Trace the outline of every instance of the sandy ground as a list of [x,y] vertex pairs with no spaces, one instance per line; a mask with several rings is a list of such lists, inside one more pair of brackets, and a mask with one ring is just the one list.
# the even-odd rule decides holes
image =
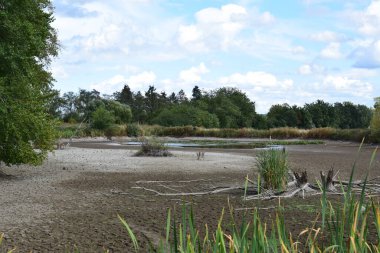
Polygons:
[[[137,234],[142,244],[141,252],[146,252],[146,240],[156,243],[163,237],[167,208],[181,208],[183,201],[192,203],[199,223],[215,224],[223,207],[227,207],[227,196],[235,207],[247,205],[241,201],[241,194],[222,194],[188,198],[157,196],[150,192],[132,188],[137,186],[151,188],[164,192],[181,192],[200,191],[220,186],[242,186],[247,173],[252,179],[256,173],[254,169],[256,150],[206,150],[205,160],[197,161],[194,149],[171,150],[175,157],[157,158],[134,157],[135,150],[125,146],[115,145],[100,140],[84,142],[75,142],[70,147],[51,154],[45,163],[38,167],[25,166],[1,167],[11,178],[0,178],[0,232],[4,233],[4,241],[0,248],[0,252],[16,247],[16,252],[71,252],[76,246],[83,252],[103,252],[105,248],[113,252],[129,252],[132,244],[117,218],[117,213],[126,218]],[[322,145],[288,146],[290,166],[295,170],[307,170],[311,182],[318,176],[320,170],[329,170],[332,166],[342,179],[347,179],[358,150],[358,144],[341,142],[328,142]],[[358,160],[356,178],[364,177],[374,146],[365,146]],[[289,212],[312,220],[314,213],[306,213],[301,204],[317,205],[318,201],[288,200],[290,207]],[[377,154],[370,177],[380,176],[380,158]],[[290,226],[296,229],[305,225],[305,221],[294,219]],[[274,205],[271,201],[262,205]],[[166,181],[164,182],[146,182],[148,181]]]

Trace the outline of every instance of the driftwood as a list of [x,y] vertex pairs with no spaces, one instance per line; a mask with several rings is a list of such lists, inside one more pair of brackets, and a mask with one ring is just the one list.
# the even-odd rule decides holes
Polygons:
[[328,192],[336,192],[337,190],[335,186],[334,185],[334,174],[333,169],[330,169],[327,174],[327,175],[323,172],[321,170],[320,174],[321,178],[321,182],[323,189],[324,189]]
[[199,192],[187,192],[167,193],[163,193],[153,189],[142,187],[132,187],[132,189],[141,189],[147,191],[152,192],[159,196],[198,196],[215,194],[220,193],[229,192],[235,190],[244,190],[244,188],[240,187],[233,187],[221,188],[207,191]]
[[[187,196],[200,196],[216,194],[242,194],[244,200],[265,200],[287,198],[291,198],[297,196],[304,198],[308,196],[314,196],[322,194],[322,190],[326,190],[327,194],[342,195],[349,184],[353,193],[360,193],[365,182],[366,185],[366,196],[380,196],[380,177],[375,178],[367,181],[366,182],[359,180],[350,182],[348,181],[338,181],[332,168],[326,173],[320,171],[320,184],[316,185],[308,182],[308,176],[306,171],[298,172],[289,172],[289,179],[285,189],[281,190],[265,189],[259,188],[259,185],[255,182],[246,177],[247,187],[235,186],[214,187],[212,179],[202,179],[183,181],[136,181],[137,186],[131,188],[135,190],[140,190],[152,193],[158,196],[165,196],[169,197],[178,196],[182,197]],[[193,183],[196,182],[203,182],[205,190],[189,191],[182,191],[181,188],[187,183]],[[153,188],[153,186],[158,187],[165,190],[158,190]],[[129,193],[117,192],[117,194],[127,194]]]

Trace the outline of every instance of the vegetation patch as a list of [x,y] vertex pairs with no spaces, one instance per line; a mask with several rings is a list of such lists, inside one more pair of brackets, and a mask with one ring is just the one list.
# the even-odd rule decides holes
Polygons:
[[260,177],[263,181],[263,187],[266,189],[281,190],[285,190],[287,183],[288,166],[287,161],[287,154],[285,150],[268,149],[260,152],[257,157],[257,167],[259,171]]
[[142,156],[161,157],[168,157],[173,156],[171,155],[173,154],[168,151],[167,146],[160,142],[155,139],[151,139],[145,138],[141,140],[141,147],[139,151],[134,155],[137,156]]

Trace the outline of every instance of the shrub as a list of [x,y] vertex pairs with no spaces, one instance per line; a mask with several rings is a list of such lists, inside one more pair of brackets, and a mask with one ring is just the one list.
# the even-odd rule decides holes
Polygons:
[[287,160],[287,154],[285,149],[281,150],[273,149],[270,149],[259,152],[257,158],[257,165],[260,175],[264,182],[264,188],[269,189],[283,190],[286,188],[287,180],[288,167]]
[[104,106],[101,106],[97,108],[96,111],[92,113],[91,118],[92,119],[91,123],[91,127],[98,130],[104,130],[110,127],[115,122],[115,118],[114,117],[110,111],[106,110]]
[[126,131],[128,136],[130,137],[134,137],[143,136],[143,130],[140,125],[136,124],[128,124],[127,127]]
[[153,123],[158,124],[162,126],[184,126],[188,125],[197,126],[202,126],[207,128],[214,127],[219,127],[219,121],[216,115],[192,106],[179,105],[168,109],[165,109],[161,112],[152,121]]
[[138,156],[146,156],[161,157],[165,157],[172,156],[172,154],[168,151],[167,146],[160,142],[155,139],[153,139],[143,138],[141,148],[135,155]]
[[122,125],[116,125],[114,124],[104,130],[104,135],[109,139],[110,139],[114,136],[125,136],[126,134],[126,127]]

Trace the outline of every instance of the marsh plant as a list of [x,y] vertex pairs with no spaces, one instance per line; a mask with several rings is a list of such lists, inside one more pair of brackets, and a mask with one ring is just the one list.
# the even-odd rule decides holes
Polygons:
[[270,149],[264,150],[259,152],[257,156],[257,161],[256,165],[259,171],[260,177],[263,182],[263,188],[267,189],[280,190],[285,190],[287,183],[288,166],[287,159],[287,153],[284,148],[280,150],[276,149],[268,148]]
[[142,138],[141,141],[141,147],[139,151],[134,155],[139,156],[146,156],[161,157],[165,157],[172,156],[172,153],[169,152],[167,147],[166,145],[155,138]]

